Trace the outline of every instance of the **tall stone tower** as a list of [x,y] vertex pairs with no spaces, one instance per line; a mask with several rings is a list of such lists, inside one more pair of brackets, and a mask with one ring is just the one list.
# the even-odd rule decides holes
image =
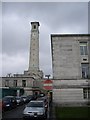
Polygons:
[[31,22],[31,31],[30,44],[29,59],[29,63],[28,74],[31,76],[36,77],[34,78],[39,79],[43,77],[43,73],[39,68],[39,26],[40,26],[39,22]]
[[29,57],[30,55],[29,60],[29,67],[28,71],[38,71],[39,69],[39,25],[40,27],[39,22],[31,22],[31,27],[32,25],[31,32],[31,36],[30,47],[30,51],[29,55],[30,53]]

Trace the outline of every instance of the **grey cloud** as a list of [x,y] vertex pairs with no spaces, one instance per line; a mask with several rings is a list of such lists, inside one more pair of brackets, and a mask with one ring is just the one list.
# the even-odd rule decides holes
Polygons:
[[8,73],[13,73],[11,74],[16,73],[23,73],[23,69],[24,70],[28,68],[28,58],[27,60],[28,57],[26,53],[18,54],[20,53],[13,55],[12,56],[5,54],[2,55],[2,62],[3,60],[2,69],[2,74],[5,75]]
[[2,44],[3,52],[10,54],[15,54],[19,51],[20,52],[21,51],[22,52],[27,51],[28,46],[29,48],[28,44],[30,37],[29,31],[25,28],[27,26],[24,26],[24,24],[20,22],[19,24],[17,21],[12,22],[14,21],[9,21],[5,23],[3,21],[3,27],[2,40],[3,38]]

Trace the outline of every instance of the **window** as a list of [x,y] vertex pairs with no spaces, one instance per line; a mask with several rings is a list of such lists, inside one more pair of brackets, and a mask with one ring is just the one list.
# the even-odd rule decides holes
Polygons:
[[83,79],[88,78],[89,78],[89,64],[88,63],[84,64],[84,63],[80,66],[82,66],[82,78],[85,78]]
[[14,80],[13,86],[16,87],[17,87],[17,80]]
[[83,98],[86,99],[90,99],[90,88],[83,88]]
[[9,87],[9,80],[5,80],[5,87]]
[[80,49],[81,55],[88,55],[88,51],[87,42],[80,42]]
[[36,25],[34,25],[34,29],[36,29]]
[[90,88],[88,88],[88,99],[90,99]]
[[26,87],[26,80],[22,80],[22,87]]

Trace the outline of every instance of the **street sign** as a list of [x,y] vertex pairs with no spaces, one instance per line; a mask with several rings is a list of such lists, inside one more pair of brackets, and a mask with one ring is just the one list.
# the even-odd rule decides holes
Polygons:
[[45,80],[43,83],[43,88],[46,90],[52,90],[53,88],[53,84],[52,80],[48,79],[50,80]]

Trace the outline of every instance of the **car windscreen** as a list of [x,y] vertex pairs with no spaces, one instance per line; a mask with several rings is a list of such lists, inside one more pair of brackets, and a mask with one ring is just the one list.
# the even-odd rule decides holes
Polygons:
[[20,100],[22,98],[16,98],[16,100]]
[[31,102],[29,103],[28,103],[27,107],[43,107],[43,102]]
[[21,97],[25,99],[27,98],[25,97]]

